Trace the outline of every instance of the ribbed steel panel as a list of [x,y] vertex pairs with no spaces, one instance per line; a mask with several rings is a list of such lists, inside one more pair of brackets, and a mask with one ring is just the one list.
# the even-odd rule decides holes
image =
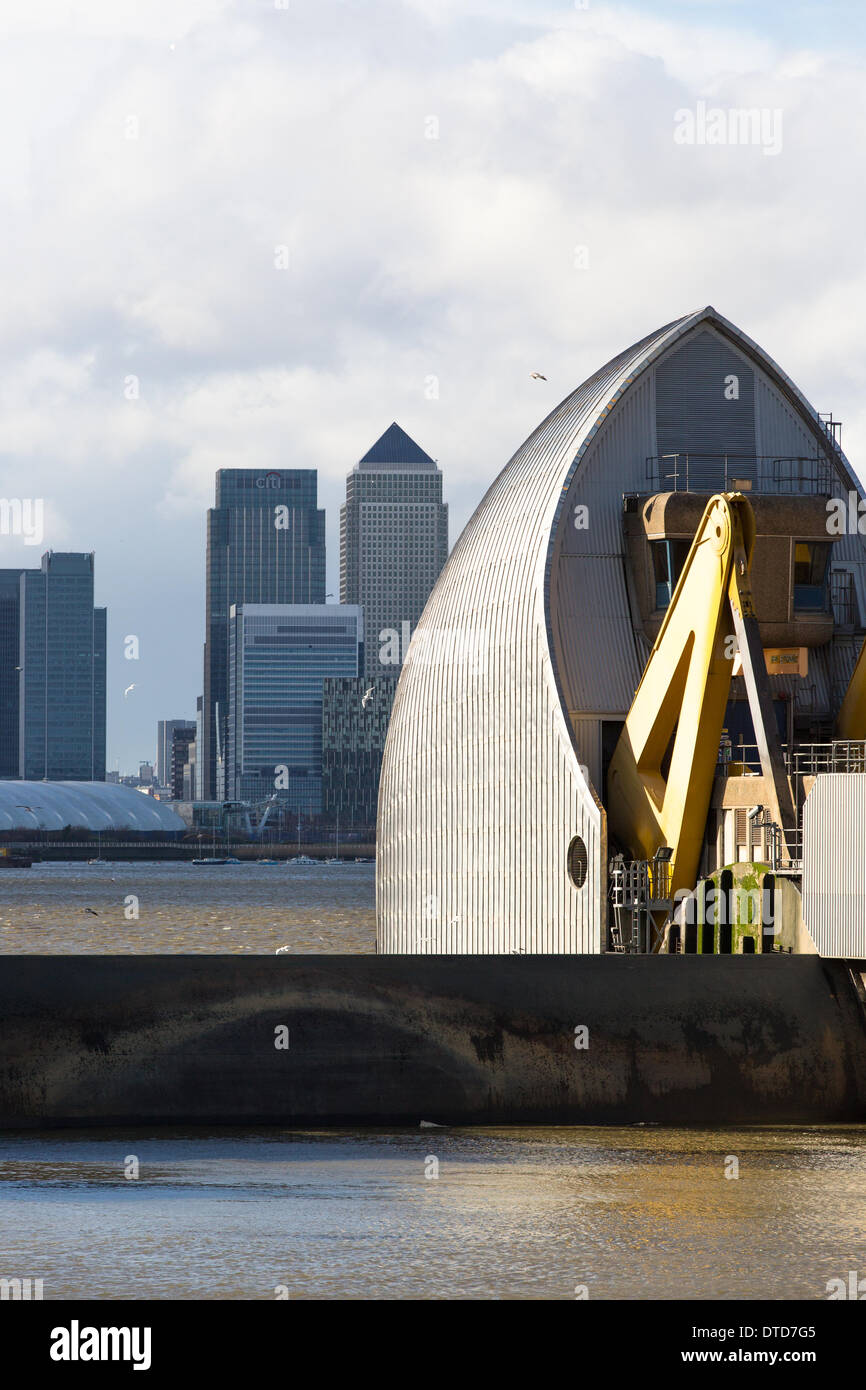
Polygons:
[[803,917],[818,950],[823,956],[856,957],[866,954],[866,774],[824,774],[819,776],[805,803],[803,837]]
[[[646,660],[646,643],[632,626],[626,583],[622,522],[623,493],[647,491],[647,458],[656,454],[655,368],[692,333],[719,335],[771,381],[817,437],[822,428],[804,398],[761,350],[710,307],[669,325],[621,354],[566,398],[527,440],[494,482],[465,529],[431,595],[403,666],[384,755],[379,804],[377,883],[378,941],[383,952],[593,952],[601,949],[607,858],[605,813],[582,774],[579,729],[569,718],[591,720],[598,739],[598,718],[625,716]],[[575,889],[567,875],[567,850],[573,835],[583,836],[589,860],[586,885]],[[572,524],[575,504],[590,506],[590,527],[582,532]],[[840,450],[830,440],[826,447],[844,478],[851,476]],[[762,423],[769,450],[775,425],[766,402]]]
[[601,792],[602,751],[601,746],[601,720],[592,718],[578,717],[571,720],[575,745],[580,763],[585,767],[590,781],[597,791]]
[[[754,374],[746,359],[716,334],[704,331],[697,334],[656,368],[657,436],[659,455],[687,452],[698,456],[690,463],[689,486],[696,490],[716,491],[716,464],[710,465],[699,456],[731,454],[751,457],[751,461],[737,466],[738,475],[756,482],[754,462],[755,443]],[[725,397],[726,383],[732,377],[737,379],[730,387],[731,400]]]
[[[562,499],[581,446],[598,430],[615,395],[625,387],[632,373],[692,318],[663,329],[621,355],[575,391],[539,427],[495,481],[458,542],[432,594],[409,649],[400,680],[386,746],[380,788],[377,887],[380,950],[403,952],[599,952],[606,862],[604,816],[582,774],[551,663],[546,594],[551,542]],[[586,845],[589,871],[583,888],[574,888],[565,869],[571,836],[580,834]],[[434,655],[455,631],[464,637],[450,657]]]
[[[622,718],[629,708],[649,655],[649,644],[635,632],[629,610],[623,556],[565,556],[557,567],[552,607],[557,658],[567,705],[570,710],[603,713]],[[598,658],[599,634],[604,634],[604,660]],[[588,658],[591,649],[596,659]]]

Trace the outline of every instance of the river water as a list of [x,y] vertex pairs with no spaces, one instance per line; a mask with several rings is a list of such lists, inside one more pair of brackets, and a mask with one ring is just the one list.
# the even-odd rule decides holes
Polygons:
[[[866,1270],[866,1127],[719,1131],[649,1129],[467,1129],[295,1132],[268,1129],[115,1131],[0,1134],[0,1277],[43,1279],[44,1298],[274,1299],[278,1292],[292,1298],[572,1299],[583,1289],[591,1299],[824,1299],[829,1280]],[[0,876],[0,952],[272,952],[282,947],[304,952],[371,952],[375,945],[373,864],[191,867],[187,864],[45,864]],[[138,918],[125,915],[130,895],[138,899]]]
[[[571,1300],[583,1289],[590,1299],[826,1299],[828,1281],[866,1267],[866,1133],[856,1129],[704,1131],[565,1128],[304,1133],[257,1131],[0,1135],[0,1276],[44,1279],[44,1297],[213,1299],[334,1298]],[[134,1158],[139,1178],[124,1177]]]
[[375,950],[374,864],[348,863],[301,865],[290,860],[271,865],[252,862],[207,867],[175,862],[38,863],[29,869],[0,871],[0,954],[109,953],[272,953],[286,945],[294,952],[370,953]]

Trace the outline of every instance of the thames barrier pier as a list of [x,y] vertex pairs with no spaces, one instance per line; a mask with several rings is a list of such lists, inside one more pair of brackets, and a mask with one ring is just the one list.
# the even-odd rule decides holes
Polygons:
[[640,1124],[742,1125],[857,1121],[866,1113],[863,964],[808,957],[597,956],[591,957],[194,957],[9,957],[0,980],[0,1125],[6,1128],[155,1124],[377,1125]]
[[0,981],[0,1123],[6,1126],[160,1123],[377,1124],[753,1124],[863,1121],[866,1108],[866,503],[841,447],[839,422],[816,411],[778,365],[736,326],[708,306],[649,335],[602,367],[552,411],[499,474],[454,548],[432,592],[403,663],[385,749],[378,810],[377,956],[114,956],[7,958]]

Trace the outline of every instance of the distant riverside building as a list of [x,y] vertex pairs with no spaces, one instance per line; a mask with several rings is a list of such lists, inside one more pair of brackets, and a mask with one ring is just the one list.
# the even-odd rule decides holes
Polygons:
[[385,738],[397,683],[397,676],[364,678],[329,678],[324,681],[322,739],[323,813],[332,822],[347,828],[354,826],[375,826],[379,782]]
[[90,782],[74,779],[65,781],[0,781],[0,834],[30,838],[36,832],[47,837],[73,829],[89,833],[178,837],[185,833],[185,824],[166,802],[140,793],[130,786],[101,780]]
[[17,778],[19,769],[19,652],[20,569],[0,570],[0,778]]
[[202,789],[202,774],[201,751],[203,744],[203,696],[198,696],[196,701],[195,742],[195,759],[191,761],[192,789],[190,799],[199,801],[203,800]]
[[165,785],[169,786],[173,798],[177,800],[193,799],[185,796],[185,778],[187,790],[189,789],[190,763],[194,765],[195,755],[194,751],[196,731],[195,723],[186,722],[175,727],[172,734],[168,775]]
[[187,761],[183,763],[181,770],[180,794],[178,797],[173,790],[174,799],[181,800],[185,802],[192,802],[196,800],[196,740],[194,736],[187,747]]
[[365,677],[398,675],[408,641],[448,555],[448,507],[442,500],[443,475],[435,462],[394,422],[347,476],[346,502],[341,509],[340,556],[340,602],[361,605],[364,611]]
[[317,604],[325,601],[325,513],[317,508],[317,475],[315,470],[289,470],[230,469],[217,471],[215,507],[208,512],[206,590],[206,626],[201,738],[197,740],[197,764],[200,780],[199,795],[204,801],[225,795],[225,768],[228,707],[228,653],[230,612],[233,605],[260,604]]
[[[48,552],[42,558],[40,570],[19,570],[17,667],[18,693],[18,777],[35,780],[104,781],[106,736],[106,609],[93,607],[94,554]],[[8,570],[0,589],[0,624],[4,664],[9,659],[15,618],[13,584]],[[3,766],[11,766],[9,740],[14,721],[12,687],[5,674],[2,679],[3,705]]]
[[364,616],[366,689],[375,688],[360,718],[353,692],[332,690],[326,716],[325,802],[328,815],[359,824],[375,821],[368,812],[378,786],[382,750],[396,682],[413,631],[448,555],[448,506],[442,502],[443,477],[436,463],[394,422],[348,474],[345,505],[341,508],[340,557],[340,601],[362,605]]
[[158,720],[157,746],[155,767],[156,779],[159,785],[165,787],[171,787],[172,771],[173,741],[175,731],[191,732],[195,738],[195,722],[184,719]]
[[255,803],[277,793],[288,808],[311,816],[322,813],[322,720],[324,680],[329,677],[358,677],[363,665],[363,621],[358,606],[326,605],[275,605],[233,604],[230,615],[226,796]]

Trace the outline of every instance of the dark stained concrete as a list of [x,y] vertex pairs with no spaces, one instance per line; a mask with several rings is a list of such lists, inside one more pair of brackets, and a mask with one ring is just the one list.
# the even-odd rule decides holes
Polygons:
[[[0,1127],[9,1128],[122,1123],[418,1124],[421,1119],[451,1124],[766,1124],[866,1120],[866,1014],[852,974],[866,971],[866,962],[824,961],[816,957],[536,957],[174,956],[4,957],[0,966]],[[289,1027],[289,1050],[275,1048],[275,1027]],[[575,1049],[575,1026],[589,1028],[589,1049]]]

